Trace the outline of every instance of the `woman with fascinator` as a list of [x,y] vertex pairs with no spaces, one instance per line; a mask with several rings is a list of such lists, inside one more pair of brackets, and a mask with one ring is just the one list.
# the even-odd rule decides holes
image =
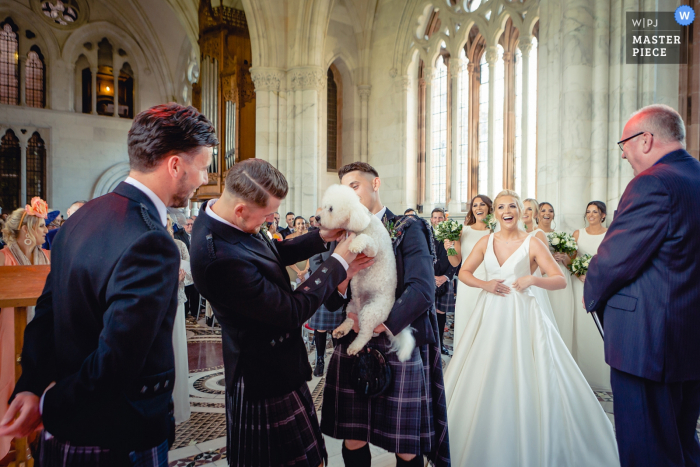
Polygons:
[[[16,210],[6,219],[2,232],[3,241],[7,244],[0,252],[0,266],[19,266],[46,265],[50,264],[50,252],[41,248],[48,231],[45,221],[48,213],[48,203],[35,196],[31,201],[31,205]],[[8,407],[7,403],[14,389],[15,377],[14,371],[15,365],[14,308],[2,308],[0,312],[0,419],[2,419]],[[9,453],[11,437],[0,437],[0,460]],[[28,307],[27,321],[32,320],[34,313],[34,307]]]

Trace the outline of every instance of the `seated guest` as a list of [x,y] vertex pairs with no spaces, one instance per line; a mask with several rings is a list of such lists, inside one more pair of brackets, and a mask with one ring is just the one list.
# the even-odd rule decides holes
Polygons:
[[[7,246],[0,251],[0,266],[41,265],[50,264],[50,252],[39,247],[44,241],[47,231],[45,224],[48,209],[44,201],[35,196],[32,200],[32,205],[17,209],[9,217],[2,230],[2,237]],[[15,383],[15,351],[14,308],[2,308],[0,312],[0,421],[5,415],[8,408],[8,401],[14,389]],[[0,459],[4,458],[10,450],[11,436],[0,436]],[[35,307],[29,307],[27,313],[33,315]]]
[[293,212],[288,212],[286,215],[286,219],[287,227],[286,227],[279,232],[282,236],[284,240],[286,237],[294,232],[294,228],[295,216]]
[[[185,303],[184,314],[185,319],[187,319],[188,314],[192,317],[196,317],[199,311],[200,303],[200,295],[193,283],[190,280],[190,285],[185,285],[185,293],[188,301]],[[190,247],[192,229],[196,216],[192,216],[187,218],[184,224],[184,228],[175,233],[175,238],[183,242],[189,253]]]
[[71,205],[67,210],[66,213],[67,218],[68,218],[72,215],[79,209],[87,203],[87,201],[82,200],[80,201],[76,201],[73,203]]
[[309,217],[309,228],[316,228],[318,227],[318,223],[315,215]]
[[279,241],[284,240],[278,231],[278,225],[276,220],[273,220],[268,226],[268,230],[267,232],[268,236],[271,240],[275,240]]
[[45,221],[46,226],[48,230],[45,240],[42,246],[43,249],[49,250],[51,249],[51,245],[55,236],[58,232],[59,227],[61,226],[62,222],[60,215],[60,211],[56,210],[52,210],[47,213],[47,217]]
[[[309,275],[310,264],[310,260],[306,259],[286,267],[293,287],[297,287],[306,280]],[[284,239],[291,239],[296,238],[305,234],[309,231],[306,228],[305,219],[298,215],[293,221],[294,231]]]
[[185,321],[185,303],[187,299],[185,291],[186,286],[193,284],[191,270],[184,270],[181,263],[186,263],[189,269],[190,256],[187,248],[184,243],[174,237],[172,218],[168,216],[166,228],[172,237],[180,253],[181,265],[178,278],[178,305],[173,330],[173,347],[175,358],[175,378],[173,390],[174,413],[175,423],[179,424],[189,419],[191,414],[189,399],[187,339]]

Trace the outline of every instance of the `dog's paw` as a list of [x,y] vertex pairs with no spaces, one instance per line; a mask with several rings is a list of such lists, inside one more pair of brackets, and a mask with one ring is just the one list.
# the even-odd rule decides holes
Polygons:
[[363,346],[359,345],[354,342],[348,347],[347,351],[348,355],[353,356],[357,354],[362,350]]
[[352,242],[348,249],[351,253],[358,254],[359,254],[363,251],[365,244],[364,246],[364,242]]
[[333,337],[337,339],[341,338],[345,336],[349,333],[352,328],[352,323],[348,323],[344,322],[339,326],[332,332]]

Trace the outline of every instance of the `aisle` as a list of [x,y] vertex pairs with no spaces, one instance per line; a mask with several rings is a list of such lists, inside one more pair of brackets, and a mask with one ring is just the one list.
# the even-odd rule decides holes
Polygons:
[[[226,432],[224,394],[224,375],[220,328],[213,328],[206,326],[203,319],[196,324],[193,320],[187,324],[188,343],[190,400],[192,411],[191,419],[177,427],[175,444],[169,454],[170,467],[223,466],[228,465],[226,459]],[[325,437],[329,460],[328,467],[342,467],[341,441]],[[373,467],[387,467],[395,465],[395,456],[372,445]],[[320,415],[325,378],[315,377],[308,384],[316,407]],[[612,396],[611,392],[595,391],[596,397],[614,425]],[[445,334],[445,346],[452,352],[453,346],[451,330]],[[311,346],[308,359],[313,365],[315,361],[315,349]],[[332,352],[330,340],[326,352],[326,365]],[[447,367],[451,357],[447,356],[442,358]],[[452,315],[448,315],[447,326],[452,325]],[[698,425],[698,433],[700,436],[700,419]]]

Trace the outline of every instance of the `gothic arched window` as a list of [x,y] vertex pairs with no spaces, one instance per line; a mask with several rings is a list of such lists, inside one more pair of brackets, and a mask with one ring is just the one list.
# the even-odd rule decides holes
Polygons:
[[4,214],[12,211],[20,206],[21,186],[21,151],[19,141],[14,132],[9,128],[0,141],[0,204]]
[[18,41],[17,28],[9,17],[4,22],[0,24],[0,103],[6,104],[19,105],[18,68]]
[[431,145],[431,179],[430,184],[432,191],[432,201],[437,204],[444,204],[446,201],[448,136],[448,66],[444,56],[439,56],[435,65],[435,73],[432,82],[431,114],[432,112]]
[[340,73],[334,65],[331,65],[328,70],[327,75],[327,171],[336,171],[342,164],[341,144],[342,126],[342,117],[341,94],[342,90]]
[[27,202],[36,196],[46,200],[46,147],[44,141],[40,136],[38,132],[34,132],[27,145],[27,166],[26,170],[27,184]]
[[25,69],[25,81],[26,103],[30,107],[44,108],[46,104],[45,93],[45,67],[43,57],[38,47],[33,46],[28,54]]

